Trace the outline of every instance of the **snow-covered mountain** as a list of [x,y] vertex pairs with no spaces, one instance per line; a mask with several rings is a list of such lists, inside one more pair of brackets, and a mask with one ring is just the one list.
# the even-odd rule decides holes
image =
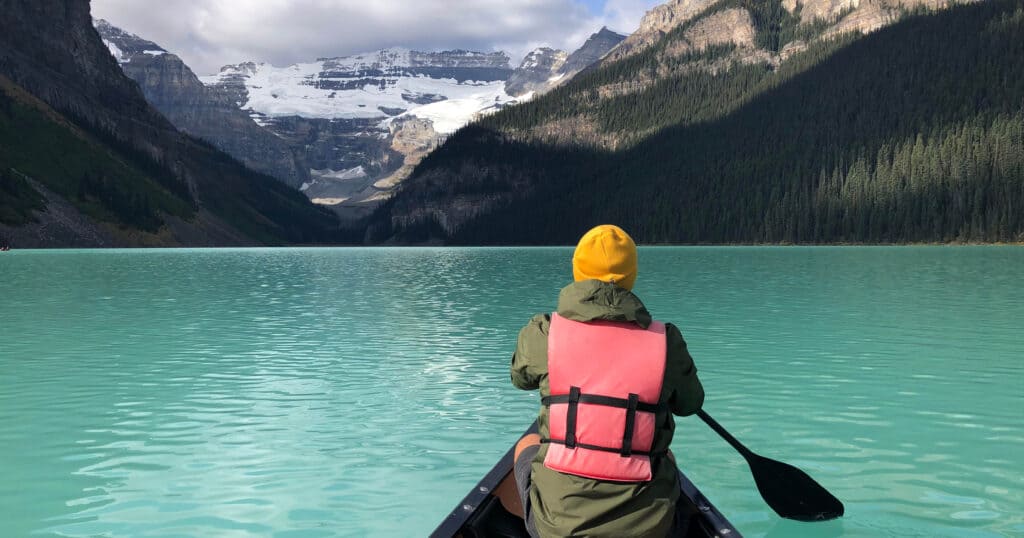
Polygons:
[[520,65],[506,82],[505,91],[511,95],[537,94],[544,93],[569,80],[579,72],[600,60],[606,54],[627,37],[604,28],[591,35],[581,48],[570,54],[563,51],[545,47],[538,48],[528,53]]
[[529,98],[530,94],[515,97],[505,92],[505,82],[513,73],[507,54],[501,52],[487,53],[462,50],[427,52],[393,48],[374,52],[315,60],[283,67],[253,62],[225,66],[219,73],[201,79],[207,87],[227,97],[260,124],[296,148],[303,148],[313,178],[301,187],[312,200],[332,207],[345,216],[358,216],[371,209],[393,189],[429,151],[445,137],[478,116]]
[[505,91],[511,94],[516,95],[545,90],[557,83],[563,76],[558,72],[564,64],[568,55],[565,51],[544,47],[540,47],[528,53],[522,62],[505,84]]
[[218,74],[202,78],[204,83],[232,95],[243,109],[248,111],[262,124],[273,124],[273,118],[293,116],[331,120],[346,119],[388,119],[413,116],[433,121],[435,130],[442,134],[451,133],[477,114],[516,102],[515,98],[504,92],[504,82],[512,73],[508,56],[503,53],[481,53],[461,50],[427,53],[396,48],[344,57],[318,59],[314,62],[277,67],[264,63],[249,63],[225,66]]
[[602,29],[573,54],[546,48],[531,54],[514,70],[506,53],[459,50],[424,52],[399,48],[315,60],[281,67],[255,61],[225,66],[217,74],[196,78],[178,57],[157,44],[101,21],[94,24],[123,70],[140,85],[149,100],[179,128],[211,142],[253,168],[270,174],[300,189],[314,201],[331,207],[345,218],[365,215],[394,190],[422,158],[452,133],[475,118],[528,99],[559,84],[598,59],[624,37]]
[[104,43],[117,61],[121,64],[129,63],[134,56],[146,54],[156,56],[167,54],[167,51],[155,43],[123,30],[102,19],[92,21],[94,26],[99,33]]

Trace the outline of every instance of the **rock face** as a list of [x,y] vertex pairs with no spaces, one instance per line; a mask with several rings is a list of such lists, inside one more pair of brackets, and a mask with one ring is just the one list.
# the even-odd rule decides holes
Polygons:
[[564,51],[544,47],[536,49],[527,54],[523,61],[506,82],[504,91],[511,95],[520,96],[530,92],[543,91],[550,87],[555,82],[561,78],[560,70],[565,64],[569,55]]
[[[260,240],[274,241],[330,223],[331,219],[283,186],[234,163],[228,156],[178,131],[171,122],[147,102],[138,85],[126,76],[92,25],[88,0],[0,0],[0,74],[70,121],[93,136],[113,154],[128,155],[152,169],[149,173],[170,178],[178,185],[182,185],[198,209],[193,219],[172,224],[168,218],[167,244],[213,245],[251,244]],[[284,224],[284,217],[297,219]]]
[[[809,40],[800,39],[787,43],[778,43],[777,50],[761,49],[756,42],[758,30],[751,15],[746,9],[728,6],[720,0],[672,0],[647,12],[639,29],[616,47],[601,61],[604,65],[636,54],[662,39],[663,50],[658,57],[660,64],[657,76],[669,76],[680,71],[705,70],[716,72],[727,68],[734,62],[749,64],[762,63],[774,68],[809,46],[809,41],[831,38],[839,34],[851,32],[867,33],[898,21],[907,10],[918,8],[940,9],[959,3],[966,3],[981,0],[781,0],[781,6],[791,14],[800,18],[800,24],[825,23]],[[698,61],[682,66],[675,59],[713,46],[735,44],[734,52],[714,62]],[[649,76],[613,84],[598,89],[599,94],[606,98],[639,91],[653,83],[657,77]],[[597,142],[603,146],[614,145],[610,139]],[[680,33],[679,28],[685,25],[686,29]]]
[[755,31],[750,13],[746,10],[734,8],[718,12],[700,20],[693,27],[686,31],[684,42],[689,50],[700,51],[714,45],[733,44],[741,48],[751,49],[755,47]]
[[510,95],[521,96],[530,92],[541,94],[569,80],[583,70],[598,62],[611,50],[627,37],[603,28],[591,35],[583,45],[571,54],[545,47],[534,50],[525,57],[520,67],[515,70],[504,88]]
[[246,114],[239,109],[233,95],[209,90],[180,59],[154,43],[120,29],[103,20],[97,20],[94,25],[126,74],[138,83],[147,100],[178,128],[186,133],[208,141],[253,169],[274,177],[295,188],[310,180],[309,169],[298,155],[276,136],[258,125]]
[[130,127],[133,122],[145,123],[146,127],[173,131],[173,126],[148,104],[134,83],[124,75],[92,27],[88,0],[55,1],[0,0],[0,9],[5,14],[0,20],[0,64],[9,78],[54,108],[74,115],[83,120],[110,130],[121,129],[129,138],[135,130]]
[[411,174],[415,166],[431,151],[437,147],[441,140],[429,121],[413,117],[408,117],[391,122],[390,146],[384,149],[384,159],[388,165],[385,171],[368,171],[361,165],[340,171],[326,170],[314,170],[315,180],[305,188],[305,192],[315,203],[335,207],[342,219],[356,219],[366,216],[381,202],[387,199],[396,187]]
[[[956,4],[963,4],[975,2],[982,0],[849,0],[840,4],[842,8],[838,12],[834,9],[828,12],[833,16],[843,13],[848,13],[826,32],[826,37],[847,32],[855,32],[866,33],[871,32],[898,21],[904,11],[917,8],[940,9],[946,8]],[[813,13],[821,10],[815,6],[823,0],[808,0],[806,6],[802,9],[809,9]],[[801,11],[801,18],[806,21],[807,17]]]
[[595,64],[600,60],[610,51],[628,37],[609,30],[607,27],[602,27],[599,31],[591,35],[585,43],[568,57],[559,71],[566,79]]
[[825,35],[829,36],[852,31],[867,33],[892,23],[899,19],[903,10],[921,7],[932,9],[942,9],[958,3],[968,3],[981,0],[783,0],[782,6],[792,13],[798,13],[803,23],[821,20],[833,23]]
[[783,0],[782,4],[784,8],[792,13],[796,13],[799,9],[799,13],[802,22],[806,23],[818,20],[834,21],[845,11],[851,10],[859,6],[860,0]]
[[719,0],[671,0],[666,3],[656,7],[645,14],[637,31],[626,38],[607,55],[606,62],[618,60],[639,52],[652,45],[673,29],[698,15]]

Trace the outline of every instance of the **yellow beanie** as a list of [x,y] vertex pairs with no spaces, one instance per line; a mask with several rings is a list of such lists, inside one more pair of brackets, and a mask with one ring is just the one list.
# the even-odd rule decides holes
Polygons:
[[601,225],[590,229],[580,240],[573,255],[573,273],[575,281],[595,279],[607,282],[612,282],[623,288],[631,290],[635,282],[637,274],[637,251],[634,241],[625,231],[614,225]]

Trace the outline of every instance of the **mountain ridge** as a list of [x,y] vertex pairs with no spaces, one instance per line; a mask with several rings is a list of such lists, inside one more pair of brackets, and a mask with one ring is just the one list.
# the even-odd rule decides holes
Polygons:
[[[533,71],[527,58],[514,70],[504,52],[485,53],[458,49],[434,52],[422,52],[404,48],[392,48],[379,51],[321,58],[280,67],[254,61],[224,66],[218,74],[200,79],[229,99],[303,156],[310,169],[311,179],[300,187],[314,201],[330,207],[348,221],[364,216],[392,194],[424,156],[458,128],[475,119],[528,99],[575,75],[575,68],[557,73],[550,67]],[[593,34],[574,54],[573,67],[602,54],[617,41],[616,34],[604,29]]]
[[[461,244],[559,244],[583,232],[577,228],[612,220],[629,226],[639,240],[654,242],[789,242],[1018,241],[1024,224],[1011,211],[1024,179],[1014,155],[1024,155],[1020,134],[1013,127],[1024,91],[1021,81],[987,90],[989,97],[981,102],[970,94],[992,86],[994,74],[1021,71],[1024,12],[1017,2],[997,0],[943,11],[905,15],[902,21],[859,38],[852,34],[816,41],[781,62],[744,62],[745,51],[734,42],[691,51],[663,64],[664,51],[698,22],[683,23],[646,50],[595,69],[539,99],[471,124],[423,161],[397,196],[376,214],[367,233],[372,242],[450,241]],[[828,26],[788,27],[793,14],[769,3],[748,11],[756,29],[755,44],[782,52],[788,43],[780,29],[794,39],[801,32],[825,33]],[[636,80],[640,70],[669,74],[629,93],[601,97],[596,89],[616,80]],[[975,167],[971,173],[949,172],[947,151]],[[537,126],[551,125],[554,117],[562,132],[536,131]],[[968,149],[979,144],[998,149],[998,155]],[[1000,20],[1007,20],[1000,34],[987,29]],[[949,124],[933,129],[930,122],[949,116]],[[600,141],[616,133],[626,134],[609,145]],[[977,103],[976,116],[969,115],[966,103]],[[930,200],[909,188],[928,189]],[[711,6],[707,15],[729,11]],[[948,215],[934,215],[948,204]],[[820,93],[805,81],[816,80]],[[858,122],[843,126],[843,117]]]

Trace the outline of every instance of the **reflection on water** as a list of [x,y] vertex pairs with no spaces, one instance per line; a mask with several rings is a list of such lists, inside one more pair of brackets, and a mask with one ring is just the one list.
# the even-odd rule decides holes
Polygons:
[[[0,509],[6,536],[398,536],[426,534],[511,443],[536,413],[536,395],[511,388],[507,367],[518,328],[535,312],[550,310],[569,273],[570,249],[261,249],[231,250],[11,252],[0,261]],[[643,250],[637,292],[657,317],[678,323],[687,338],[708,391],[708,411],[755,451],[802,467],[847,503],[847,518],[822,526],[779,521],[761,502],[743,460],[696,419],[681,419],[673,448],[696,483],[748,536],[1024,536],[1024,411],[1020,319],[1024,319],[1024,250],[1011,248],[652,248]]]

